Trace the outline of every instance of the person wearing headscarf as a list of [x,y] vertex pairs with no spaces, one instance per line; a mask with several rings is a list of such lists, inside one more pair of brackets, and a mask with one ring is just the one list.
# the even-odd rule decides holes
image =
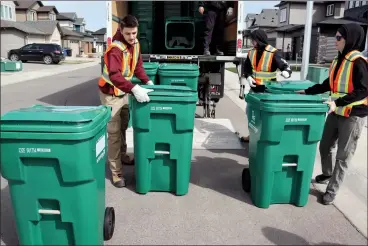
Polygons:
[[[321,157],[322,173],[315,178],[316,183],[328,183],[326,190],[323,196],[323,204],[328,205],[333,203],[339,189],[343,182],[347,169],[357,147],[357,143],[365,123],[368,112],[368,62],[359,50],[363,43],[364,39],[364,29],[356,23],[343,25],[337,30],[336,37],[336,47],[339,53],[331,65],[328,78],[321,84],[317,84],[305,90],[297,91],[297,93],[302,94],[312,95],[324,93],[330,91],[331,95],[331,101],[324,102],[329,105],[329,110],[324,129],[319,149]],[[337,149],[335,166],[333,169],[332,156],[332,150],[337,143]]]
[[[249,51],[246,59],[244,63],[244,73],[242,74],[241,85],[249,84],[252,92],[256,93],[265,92],[266,86],[263,84],[267,81],[277,81],[277,75],[276,73],[277,69],[282,71],[281,75],[285,78],[289,78],[292,72],[288,63],[282,58],[277,49],[268,44],[268,38],[266,32],[258,29],[249,34],[252,41],[254,48]],[[249,142],[249,136],[245,137],[240,138],[242,142]]]

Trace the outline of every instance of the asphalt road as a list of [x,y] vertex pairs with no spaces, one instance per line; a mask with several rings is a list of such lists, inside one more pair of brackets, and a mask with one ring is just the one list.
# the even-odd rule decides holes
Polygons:
[[[249,195],[243,192],[241,186],[241,171],[248,163],[246,146],[241,150],[193,150],[190,191],[186,196],[178,197],[168,193],[149,193],[145,195],[139,195],[134,192],[134,167],[126,167],[126,175],[130,183],[126,190],[114,188],[106,176],[106,205],[114,207],[117,215],[114,237],[105,245],[160,244],[199,244],[283,245],[287,244],[300,245],[367,245],[367,241],[334,206],[323,206],[318,202],[319,192],[312,188],[307,206],[301,208],[290,205],[273,205],[268,209],[260,209],[252,205]],[[2,114],[10,110],[35,104],[64,105],[99,105],[97,79],[100,70],[99,65],[76,71],[2,87],[1,96],[1,110]],[[7,182],[1,178],[1,245],[15,245],[17,241],[14,219]],[[217,118],[229,118],[237,130],[244,130],[246,125],[243,110],[226,97],[219,102],[217,109]]]

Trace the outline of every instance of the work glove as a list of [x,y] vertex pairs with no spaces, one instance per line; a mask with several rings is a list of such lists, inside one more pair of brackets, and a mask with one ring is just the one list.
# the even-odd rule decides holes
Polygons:
[[281,76],[282,76],[287,79],[288,78],[290,77],[290,73],[287,71],[285,70],[281,72]]
[[231,7],[229,7],[227,11],[227,16],[229,16],[233,15],[233,8]]
[[135,97],[137,101],[141,103],[144,102],[149,102],[150,100],[148,93],[154,91],[151,89],[142,88],[141,86],[137,85],[135,85],[131,90]]
[[148,85],[154,85],[154,83],[150,80],[145,84]]
[[256,87],[256,82],[250,75],[247,79],[248,83],[250,87]]

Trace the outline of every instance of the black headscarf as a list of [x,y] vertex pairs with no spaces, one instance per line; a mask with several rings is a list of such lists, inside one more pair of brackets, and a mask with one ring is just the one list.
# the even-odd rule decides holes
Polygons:
[[355,23],[351,23],[349,24],[345,24],[343,25],[337,30],[342,36],[345,40],[345,45],[344,49],[342,53],[339,52],[339,56],[343,57],[348,53],[353,50],[359,50],[364,40],[364,32],[363,28],[359,25]]
[[263,30],[258,29],[250,33],[250,35],[251,39],[256,41],[258,45],[257,49],[264,49],[268,44],[268,38],[266,32]]

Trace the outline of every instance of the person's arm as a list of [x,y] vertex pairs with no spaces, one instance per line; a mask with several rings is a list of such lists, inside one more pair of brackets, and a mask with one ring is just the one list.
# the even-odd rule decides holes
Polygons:
[[322,84],[316,84],[312,86],[305,90],[305,94],[310,95],[312,95],[321,94],[331,90],[330,85],[329,78],[328,78],[324,80]]
[[286,71],[289,75],[286,77],[290,77],[292,73],[292,71],[289,65],[286,60],[281,57],[280,52],[276,51],[273,57],[273,64],[275,64],[276,68],[283,72],[284,71]]
[[109,76],[110,80],[114,85],[116,87],[122,91],[129,94],[134,86],[131,82],[125,79],[122,75],[122,61],[123,63],[122,57],[122,53],[120,49],[116,47],[113,47],[108,53],[108,64]]
[[361,58],[358,58],[354,63],[352,80],[353,82],[354,90],[346,95],[336,100],[335,101],[336,106],[341,107],[339,106],[343,107],[352,103],[355,102],[362,100],[367,97],[368,97],[368,63]]
[[244,66],[243,75],[245,78],[249,78],[248,77],[253,75],[253,71],[250,59],[249,58],[249,53],[243,65]]
[[134,73],[135,76],[139,79],[145,84],[150,80],[146,73],[144,68],[143,65],[142,55],[140,53],[139,56],[136,67]]

